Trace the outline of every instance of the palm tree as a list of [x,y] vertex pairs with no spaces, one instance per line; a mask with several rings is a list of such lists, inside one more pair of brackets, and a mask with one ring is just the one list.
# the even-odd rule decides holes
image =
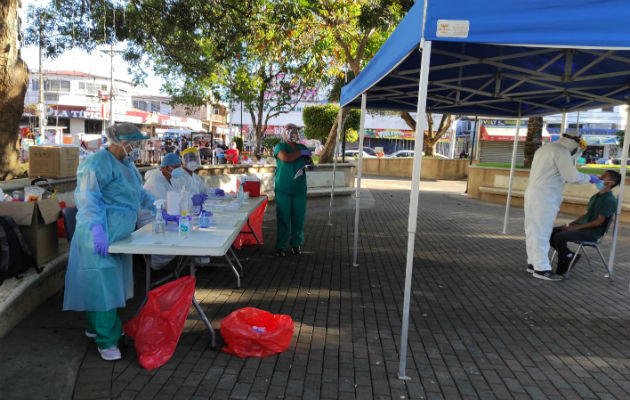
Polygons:
[[543,117],[530,117],[528,120],[526,141],[524,147],[524,168],[530,168],[536,151],[542,144],[542,139]]

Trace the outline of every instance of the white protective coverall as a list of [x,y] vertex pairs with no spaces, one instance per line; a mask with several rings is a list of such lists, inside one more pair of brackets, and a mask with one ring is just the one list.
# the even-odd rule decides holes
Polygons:
[[577,143],[568,138],[562,137],[555,142],[540,148],[535,153],[529,176],[529,182],[524,197],[524,206],[525,216],[524,223],[526,239],[527,263],[533,265],[536,271],[551,271],[548,254],[550,246],[549,240],[558,211],[562,201],[562,195],[565,182],[582,184],[589,183],[590,176],[577,171],[570,152],[577,148]]
[[[160,168],[150,170],[145,173],[145,182],[143,186],[144,189],[155,196],[155,198],[165,200],[167,192],[177,190],[164,176]],[[174,257],[169,255],[151,255],[151,263],[153,268],[158,269],[167,265]],[[138,228],[152,222],[153,217],[150,211],[143,210],[138,212]]]
[[183,188],[185,188],[186,192],[193,194],[214,194],[214,189],[206,186],[201,178],[195,173],[190,174],[184,170],[180,177],[171,179],[171,182],[175,190],[179,191]]

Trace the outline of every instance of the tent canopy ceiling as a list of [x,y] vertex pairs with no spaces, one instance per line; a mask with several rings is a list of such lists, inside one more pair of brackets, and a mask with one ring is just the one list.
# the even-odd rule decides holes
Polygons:
[[[427,98],[427,111],[435,113],[514,117],[519,111],[525,117],[589,109],[627,103],[630,91],[630,6],[626,0],[601,1],[579,0],[512,2],[451,0],[428,2],[425,39],[433,40]],[[419,46],[422,26],[423,2],[418,1],[360,75],[342,89],[341,104],[346,107],[359,107],[361,94],[367,90],[367,107],[411,112],[416,111],[420,60]]]

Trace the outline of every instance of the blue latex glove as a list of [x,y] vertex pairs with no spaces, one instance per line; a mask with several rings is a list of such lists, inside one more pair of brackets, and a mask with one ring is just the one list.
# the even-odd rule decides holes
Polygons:
[[220,189],[221,188],[216,188],[215,191],[215,195],[220,196],[225,196],[225,194],[224,190]]
[[311,156],[311,152],[307,149],[303,149],[305,150],[301,150],[301,152],[302,156],[306,156],[307,157]]
[[106,233],[105,234],[102,224],[92,226],[93,239],[94,249],[94,253],[103,256],[108,256],[108,239]]
[[179,217],[175,215],[171,215],[167,214],[165,209],[162,209],[162,215],[164,220],[167,221],[178,221],[179,219]]
[[201,194],[195,194],[192,198],[192,202],[194,206],[198,206],[203,205],[203,204],[208,197],[207,194],[203,193],[199,193]]
[[307,165],[307,170],[310,171],[314,170],[315,169],[315,165],[311,164],[309,165]]
[[600,178],[595,175],[590,175],[590,180],[589,182],[593,184],[594,184],[601,181]]

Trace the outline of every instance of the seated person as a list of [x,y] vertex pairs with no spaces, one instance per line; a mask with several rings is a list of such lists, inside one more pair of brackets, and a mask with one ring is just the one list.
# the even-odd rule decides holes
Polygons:
[[158,199],[166,199],[166,192],[175,190],[171,180],[173,171],[181,166],[180,158],[174,153],[167,153],[162,159],[160,167],[146,172],[144,188],[151,193]]
[[567,242],[572,241],[597,241],[605,232],[606,224],[609,219],[613,217],[617,209],[617,201],[611,190],[620,183],[621,176],[617,171],[609,170],[600,176],[601,181],[596,184],[600,191],[591,197],[587,206],[586,213],[565,226],[558,227],[554,227],[550,239],[551,247],[555,249],[558,253],[558,263],[556,273],[561,274],[566,273],[574,255],[567,247]]
[[235,142],[232,142],[230,148],[225,153],[226,160],[228,164],[238,164],[239,162],[239,151]]
[[202,203],[209,194],[214,195],[222,195],[223,191],[219,189],[212,188],[205,185],[203,180],[194,171],[198,169],[201,165],[199,151],[197,148],[192,147],[182,151],[182,166],[173,170],[171,182],[176,191],[180,191],[183,189],[187,192],[193,194],[193,204],[198,205]]
[[[145,183],[143,186],[145,190],[154,195],[156,199],[160,199],[165,200],[167,191],[172,191],[177,189],[172,185],[172,171],[181,167],[181,162],[179,156],[175,153],[168,153],[163,157],[160,168],[148,171],[145,175]],[[175,258],[175,256],[163,255],[151,255],[151,265],[155,269],[159,269],[169,264],[169,262]],[[142,227],[147,224],[151,223],[154,217],[149,211],[138,211],[138,228]]]

